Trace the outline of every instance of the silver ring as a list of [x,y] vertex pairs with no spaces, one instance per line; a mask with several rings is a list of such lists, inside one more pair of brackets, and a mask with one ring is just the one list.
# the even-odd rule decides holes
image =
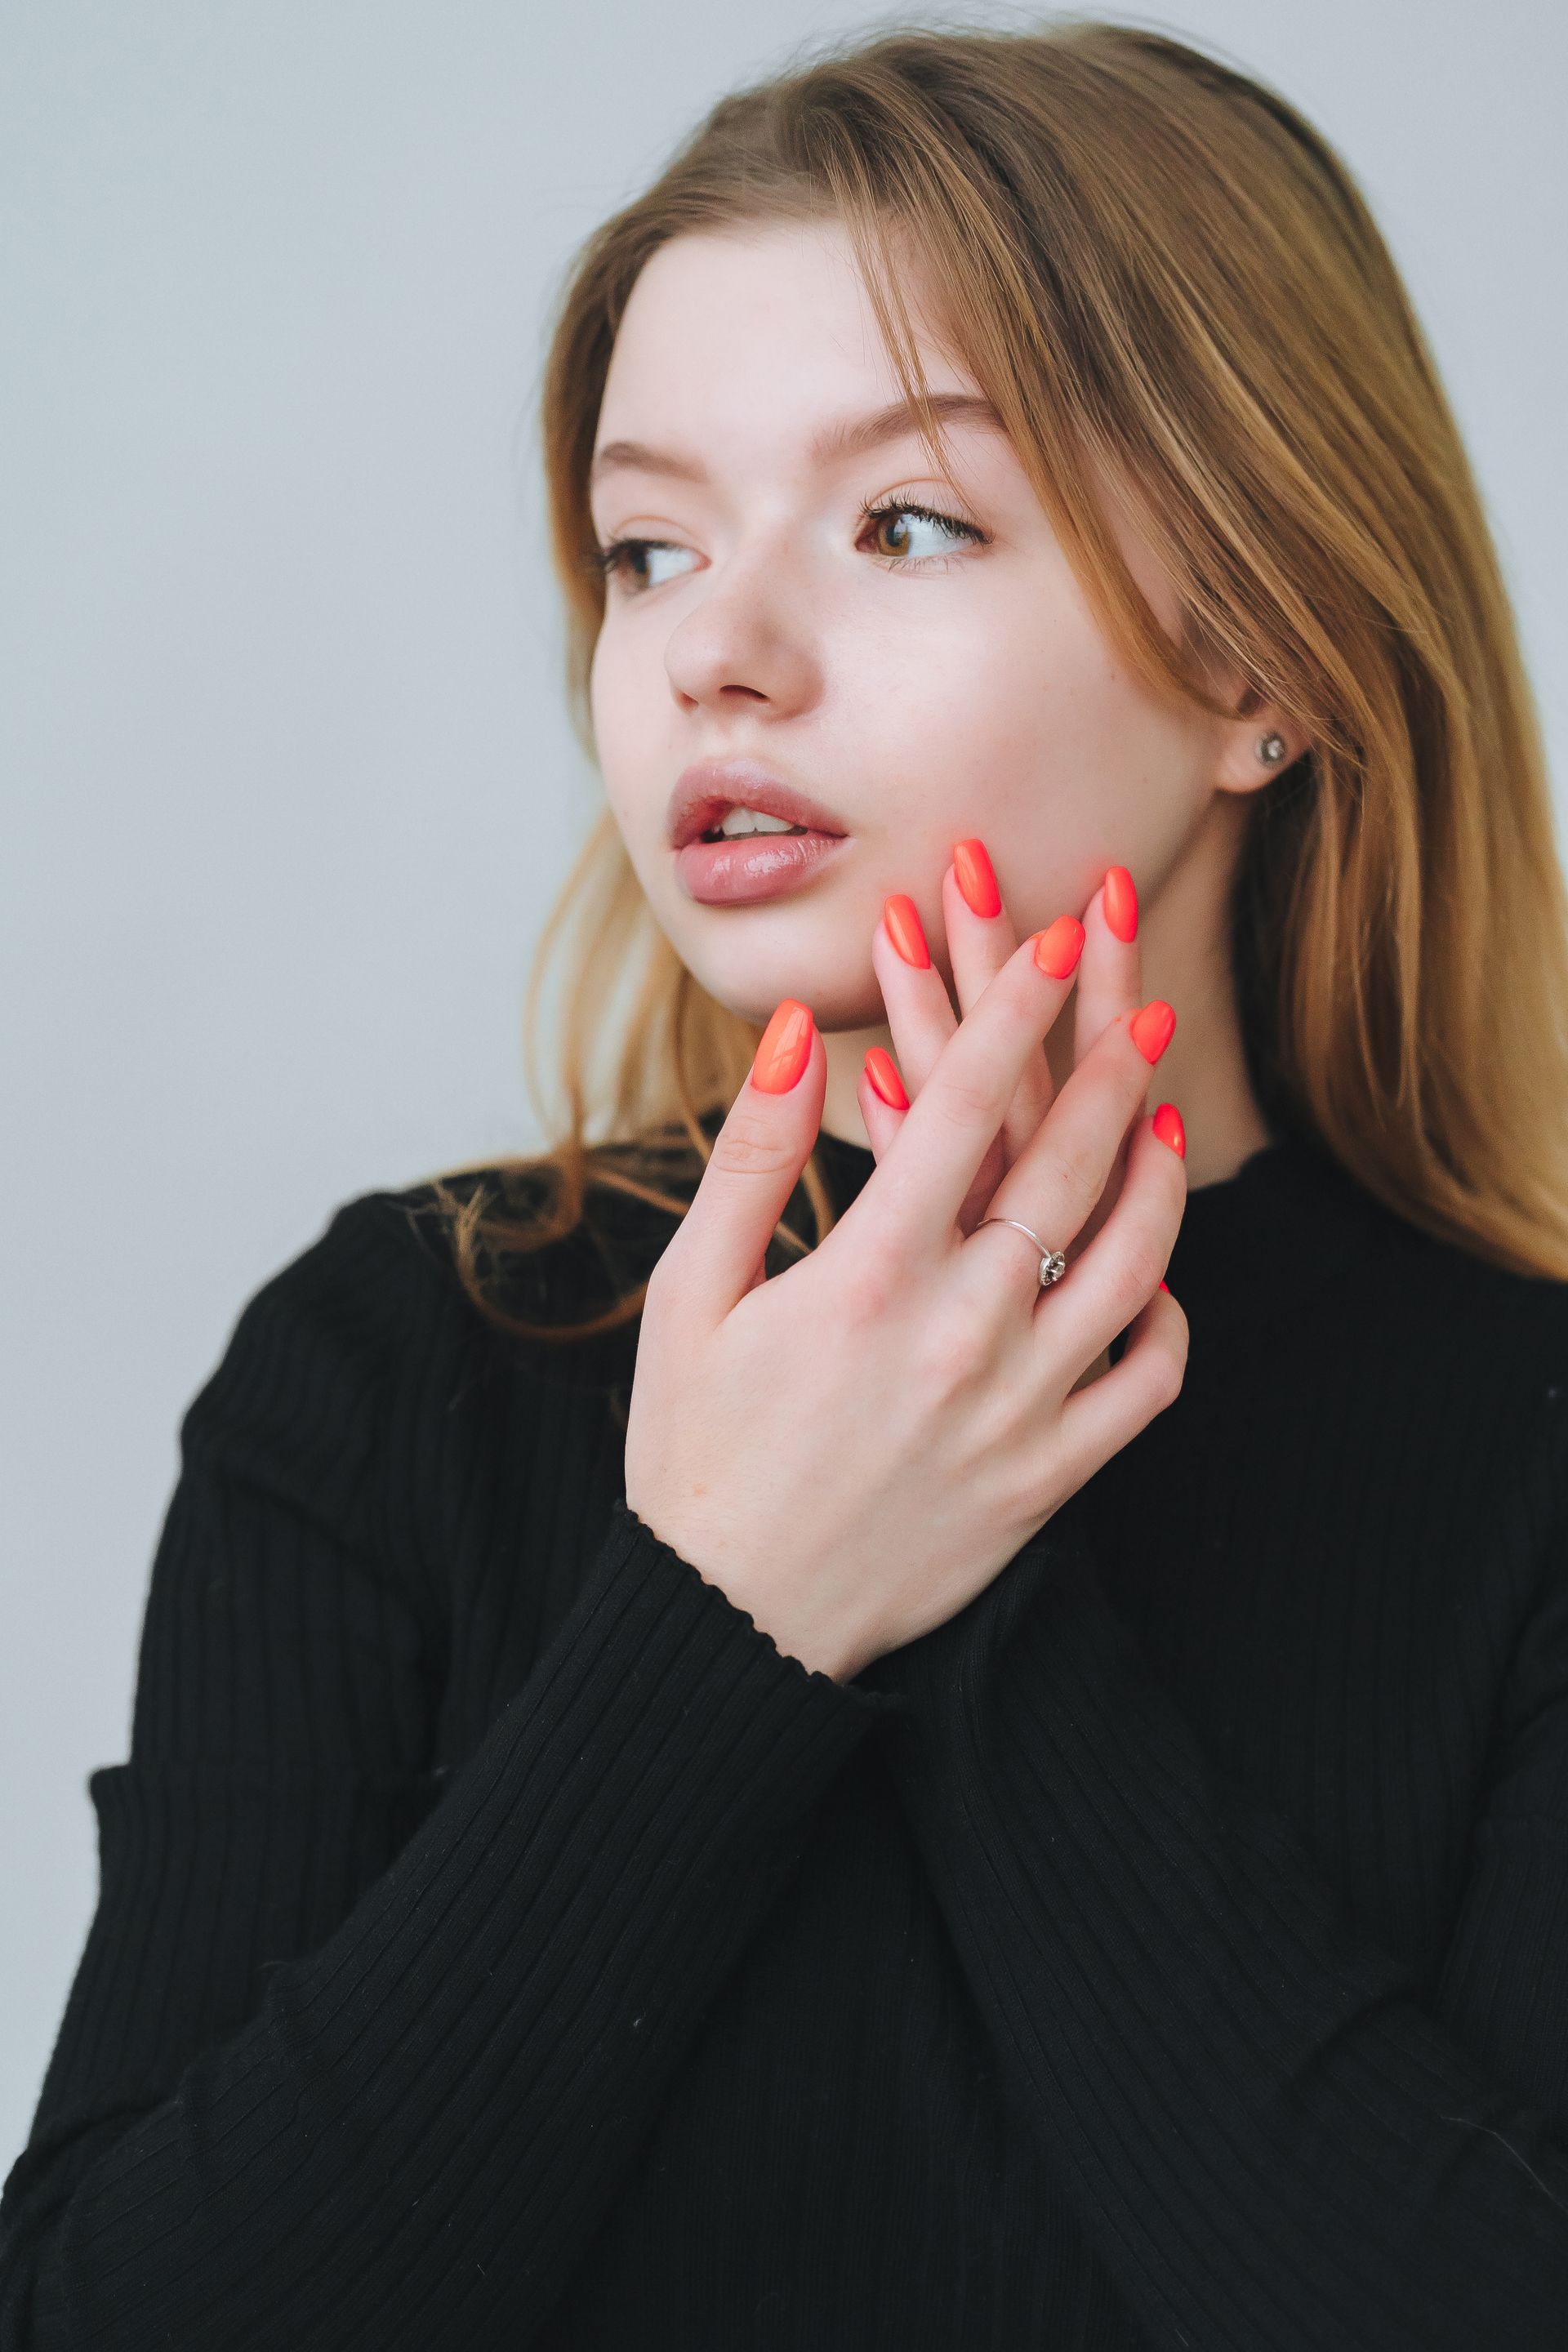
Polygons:
[[1050,1250],[1027,1225],[1016,1219],[989,1216],[982,1219],[973,1230],[976,1232],[987,1223],[1010,1224],[1026,1233],[1040,1254],[1038,1280],[1041,1287],[1047,1286],[1058,1281],[1066,1271],[1067,1262],[1063,1252]]

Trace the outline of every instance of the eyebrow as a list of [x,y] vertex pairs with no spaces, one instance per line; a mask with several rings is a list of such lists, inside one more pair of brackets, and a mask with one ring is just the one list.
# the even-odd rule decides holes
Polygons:
[[[918,420],[912,404],[901,399],[856,419],[840,422],[819,434],[811,445],[810,457],[817,467],[868,451],[918,430]],[[707,471],[700,460],[632,440],[617,440],[605,444],[595,455],[590,469],[590,486],[614,471],[635,470],[699,483],[707,480]],[[1002,420],[990,402],[980,395],[954,393],[930,394],[930,407],[938,424],[973,423],[1001,431]]]

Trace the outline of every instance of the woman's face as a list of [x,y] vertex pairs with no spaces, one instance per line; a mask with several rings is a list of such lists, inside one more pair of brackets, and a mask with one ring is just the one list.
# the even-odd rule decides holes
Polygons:
[[[921,351],[931,393],[977,404],[947,420],[952,478],[933,471],[915,433],[896,415],[900,391],[842,230],[792,224],[679,237],[657,252],[634,286],[614,349],[596,434],[593,513],[600,548],[632,541],[613,562],[592,676],[592,714],[606,794],[655,916],[682,960],[712,996],[760,1024],[785,994],[810,1004],[833,1059],[888,1033],[869,943],[889,893],[912,896],[946,979],[941,888],[955,842],[984,840],[1018,937],[1085,907],[1111,863],[1131,868],[1146,917],[1215,798],[1218,728],[1202,714],[1175,711],[1131,676],[1094,618],[1007,439],[981,409],[975,383],[929,338]],[[763,775],[808,796],[844,837],[815,866],[762,838],[731,851],[676,850],[669,837],[672,794],[699,762],[697,783],[742,803]],[[1121,540],[1141,585],[1173,634],[1179,615],[1146,548],[1121,524]]]

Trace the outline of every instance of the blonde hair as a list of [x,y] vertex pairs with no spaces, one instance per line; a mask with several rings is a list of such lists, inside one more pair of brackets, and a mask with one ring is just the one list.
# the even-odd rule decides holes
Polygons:
[[[1248,1070],[1269,1124],[1309,1136],[1405,1220],[1510,1270],[1568,1279],[1568,922],[1539,725],[1479,492],[1427,345],[1383,238],[1343,163],[1300,114],[1266,87],[1171,37],[1089,19],[1023,32],[900,30],[832,50],[718,103],[651,186],[588,239],[565,285],[547,361],[542,411],[553,559],[566,602],[573,718],[591,752],[587,676],[604,607],[586,485],[617,321],[645,262],[673,236],[784,219],[834,218],[850,236],[895,367],[931,448],[940,452],[895,265],[912,250],[950,300],[953,349],[994,404],[1103,627],[1151,688],[1215,712],[1202,660],[1217,654],[1292,716],[1312,749],[1254,794],[1232,899],[1231,947]],[[707,994],[658,931],[608,811],[592,830],[538,943],[526,1001],[528,1085],[539,1108],[535,1033],[543,974],[558,942],[568,948],[558,1059],[565,1099],[552,1148],[494,1171],[500,1184],[439,1188],[465,1285],[498,1322],[541,1338],[584,1338],[633,1318],[643,1283],[569,1328],[505,1317],[488,1296],[494,1265],[576,1230],[595,1183],[679,1216],[690,1199],[668,1182],[671,1151],[698,1176],[711,1147],[703,1117],[722,1113],[744,1080],[761,1030]],[[1180,644],[1166,636],[1128,572],[1097,496],[1097,467],[1124,491],[1187,616]],[[815,1150],[801,1180],[820,1241],[834,1210]],[[629,974],[606,1086],[591,1073]]]

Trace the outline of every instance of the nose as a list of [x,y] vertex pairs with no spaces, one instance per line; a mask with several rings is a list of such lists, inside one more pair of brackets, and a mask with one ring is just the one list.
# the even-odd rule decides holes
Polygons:
[[731,557],[703,593],[689,605],[672,629],[666,649],[666,668],[677,702],[689,710],[706,709],[726,714],[749,709],[775,717],[795,716],[810,708],[821,692],[822,676],[805,583],[786,578],[779,553],[758,551],[747,558]]

